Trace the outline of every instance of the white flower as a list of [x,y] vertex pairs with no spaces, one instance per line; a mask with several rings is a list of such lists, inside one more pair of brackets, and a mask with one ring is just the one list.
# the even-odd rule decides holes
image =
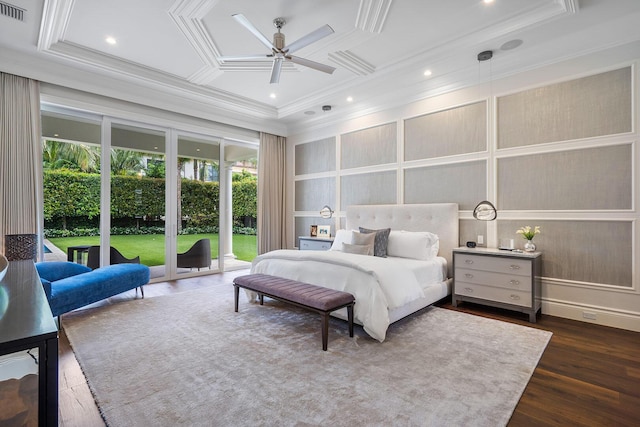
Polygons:
[[522,234],[523,238],[527,240],[531,240],[533,239],[535,235],[540,233],[540,226],[535,226],[532,230],[532,226],[525,226],[520,228],[515,232],[518,234]]

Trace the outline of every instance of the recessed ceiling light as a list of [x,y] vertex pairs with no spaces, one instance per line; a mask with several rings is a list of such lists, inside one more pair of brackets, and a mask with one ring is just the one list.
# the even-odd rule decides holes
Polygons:
[[494,2],[494,0],[484,0],[482,1],[486,4],[490,4]]
[[54,137],[58,137],[60,135],[56,133],[55,132]]
[[115,45],[117,42],[115,38],[111,36],[107,36],[105,39],[106,42],[111,45]]
[[514,39],[509,41],[508,41],[501,45],[500,49],[504,51],[510,50],[518,47],[524,43],[521,39]]
[[349,96],[346,98],[347,103],[348,102],[353,102],[353,97]]
[[272,93],[269,95],[271,99],[275,99],[276,98],[276,94],[274,93]]
[[427,77],[432,75],[432,71],[428,69],[426,70],[425,70],[423,74],[425,75],[423,76],[427,76]]

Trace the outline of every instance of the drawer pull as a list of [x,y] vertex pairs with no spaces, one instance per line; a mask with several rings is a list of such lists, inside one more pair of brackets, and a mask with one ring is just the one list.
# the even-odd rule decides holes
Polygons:
[[520,268],[520,266],[516,265],[510,265],[509,269],[512,270],[519,270]]
[[510,297],[510,299],[515,300],[519,300],[520,298],[521,297],[515,294],[511,294]]
[[465,290],[466,291],[469,293],[473,293],[473,289],[468,287],[466,287]]
[[467,264],[473,264],[473,260],[469,259],[465,259],[464,263],[465,262]]
[[474,277],[473,274],[467,273],[465,273],[465,277],[468,278],[472,278]]
[[513,279],[509,281],[510,286],[511,285],[517,286],[521,283],[517,280],[513,280]]

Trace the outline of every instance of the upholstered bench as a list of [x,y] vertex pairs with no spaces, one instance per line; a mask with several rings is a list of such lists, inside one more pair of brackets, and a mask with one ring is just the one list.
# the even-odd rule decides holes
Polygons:
[[149,282],[150,271],[147,266],[139,264],[115,264],[93,270],[83,265],[70,262],[38,262],[36,266],[54,317],[76,309],[99,301],[129,290],[139,287],[143,298],[144,294],[142,286]]
[[349,335],[353,338],[353,308],[355,300],[352,294],[315,285],[278,277],[262,274],[250,274],[235,278],[233,282],[235,297],[235,312],[238,312],[239,288],[243,288],[258,294],[261,306],[263,304],[265,295],[271,298],[322,314],[322,347],[326,352],[328,344],[328,332],[329,316],[331,312],[346,307],[348,315]]

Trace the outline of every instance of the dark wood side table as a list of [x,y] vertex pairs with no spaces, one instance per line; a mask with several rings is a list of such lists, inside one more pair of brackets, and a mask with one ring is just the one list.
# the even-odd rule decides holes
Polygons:
[[[24,379],[29,382],[37,375],[37,396],[32,399],[37,401],[38,426],[58,426],[58,330],[33,261],[10,261],[6,276],[0,282],[0,358],[4,363],[0,363],[0,383],[10,384],[16,380]],[[33,373],[21,374],[23,367],[32,365]]]
[[87,254],[92,245],[77,245],[75,246],[69,246],[67,249],[67,260],[70,262],[75,262],[80,264],[84,264],[84,254]]

